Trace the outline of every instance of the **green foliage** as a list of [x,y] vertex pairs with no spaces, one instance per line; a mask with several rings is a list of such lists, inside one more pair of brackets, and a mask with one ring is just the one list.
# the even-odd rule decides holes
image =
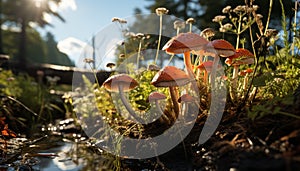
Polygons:
[[260,104],[254,104],[250,110],[249,108],[247,114],[249,118],[253,120],[258,119],[264,117],[268,115],[283,115],[291,117],[298,119],[300,119],[300,115],[297,115],[286,111],[284,110],[289,110],[288,107],[292,107],[293,105],[293,97],[291,96],[289,96],[284,98],[280,97],[275,97],[267,101],[261,101]]
[[[28,36],[27,45],[28,61],[32,63],[48,63],[53,64],[70,66],[74,66],[74,64],[68,57],[68,56],[58,51],[57,47],[56,46],[57,42],[54,39],[53,35],[50,33],[48,33],[46,39],[45,37],[45,41],[41,36],[36,30],[32,29],[28,29],[27,32]],[[17,60],[18,52],[19,34],[19,33],[7,30],[3,32],[3,37],[5,38],[3,41],[3,46],[4,52],[8,54],[11,58],[12,62]]]
[[[111,98],[110,92],[107,91],[104,87],[100,87],[96,84],[91,83],[86,76],[83,75],[84,84],[80,87],[76,88],[76,90],[71,94],[69,98],[64,98],[66,99],[65,103],[72,103],[70,104],[74,106],[74,108],[73,112],[79,116],[86,118],[91,117],[91,118],[99,116],[102,114],[105,115],[109,113],[115,109],[114,104]],[[71,99],[73,96],[73,100]]]
[[140,73],[132,76],[139,82],[139,86],[134,89],[135,90],[130,91],[129,95],[131,104],[133,104],[133,107],[142,111],[148,111],[150,106],[150,103],[146,101],[151,92],[155,91],[159,91],[163,93],[167,93],[166,89],[163,88],[159,89],[152,85],[150,83],[156,73],[155,71],[151,71],[145,70]]
[[16,97],[20,97],[23,91],[20,86],[19,80],[15,78],[15,75],[11,72],[13,71],[7,70],[3,70],[1,71],[0,72],[0,94],[2,95],[6,95]]

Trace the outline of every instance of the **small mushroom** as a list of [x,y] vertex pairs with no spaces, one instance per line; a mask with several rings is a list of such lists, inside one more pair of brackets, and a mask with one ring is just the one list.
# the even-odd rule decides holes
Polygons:
[[116,65],[115,63],[110,63],[112,62],[108,63],[107,62],[106,67],[110,68],[111,72],[113,69]]
[[250,51],[246,49],[240,48],[241,49],[237,49],[235,53],[231,56],[226,59],[225,62],[228,66],[233,66],[233,74],[232,78],[233,80],[237,78],[239,70],[239,66],[242,65],[249,64],[253,64],[255,61],[254,56]]
[[135,112],[125,97],[124,92],[129,91],[133,89],[137,86],[138,86],[138,82],[128,75],[126,74],[119,74],[109,77],[103,84],[103,86],[108,90],[114,92],[119,92],[120,98],[123,104],[132,117],[138,121],[141,121],[141,119]]
[[150,93],[150,94],[147,100],[147,101],[151,103],[152,102],[154,101],[157,109],[159,113],[160,114],[161,114],[163,120],[167,122],[169,125],[170,121],[169,118],[165,115],[159,104],[159,101],[162,100],[166,99],[166,96],[164,94],[157,92],[154,92]]
[[244,76],[243,90],[246,91],[247,89],[248,82],[249,78],[249,74],[250,74],[254,71],[250,68],[240,71],[238,75],[240,76]]
[[192,67],[190,53],[192,51],[198,51],[202,49],[208,44],[208,40],[207,40],[198,34],[197,34],[189,32],[187,33],[181,33],[171,39],[166,43],[162,49],[166,51],[166,53],[171,54],[179,54],[183,53],[184,57],[184,62],[186,71],[190,78],[194,78],[194,74],[192,70]]
[[[195,103],[197,105],[198,109],[201,109],[200,105],[196,98],[188,94],[184,94],[182,95],[178,98],[178,102],[182,104],[182,105],[186,104],[187,105],[189,103]],[[188,113],[188,107],[186,107],[184,112],[181,113],[186,114]]]
[[[249,50],[242,48],[238,49],[237,49],[234,55],[231,56],[226,59],[225,62],[228,66],[233,66],[232,84],[232,90],[235,91],[236,91],[237,87],[238,77],[239,66],[242,65],[249,64],[253,64],[255,61],[254,56]],[[236,98],[234,94],[231,95],[233,95],[232,98],[234,99]]]
[[158,72],[157,72],[153,79],[152,78],[151,84],[155,86],[156,87],[169,87],[169,89],[172,101],[174,107],[174,111],[176,115],[178,115],[180,110],[179,105],[177,101],[178,97],[178,92],[176,88],[176,87],[185,85],[189,83],[190,81],[190,79],[188,75],[183,71],[174,66],[167,66],[163,68]]
[[211,72],[213,65],[213,61],[206,61],[204,62],[203,62],[199,65],[197,67],[198,71],[197,72],[197,77],[199,77],[201,71],[205,72],[204,73],[204,77],[203,75],[204,79],[204,83],[207,84],[208,82],[208,73]]

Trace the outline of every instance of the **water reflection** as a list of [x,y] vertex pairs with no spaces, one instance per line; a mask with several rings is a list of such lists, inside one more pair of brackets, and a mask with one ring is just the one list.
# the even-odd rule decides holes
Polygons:
[[[47,150],[43,151],[46,152],[53,152],[57,153],[58,156],[52,159],[50,158],[39,157],[40,162],[39,164],[40,168],[44,171],[77,171],[81,170],[83,163],[83,159],[82,159],[75,155],[71,156],[70,157],[70,153],[72,153],[72,151],[76,153],[77,147],[77,145],[70,142],[61,142],[62,146]],[[76,158],[71,158],[74,157]]]

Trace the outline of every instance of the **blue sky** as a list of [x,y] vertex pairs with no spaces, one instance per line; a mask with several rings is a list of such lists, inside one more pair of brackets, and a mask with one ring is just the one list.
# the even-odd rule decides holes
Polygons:
[[89,40],[95,33],[105,27],[106,25],[111,24],[111,18],[116,17],[124,18],[133,15],[134,9],[136,6],[143,10],[144,13],[150,13],[144,7],[150,3],[144,0],[63,0],[67,3],[74,1],[76,6],[73,4],[65,4],[63,8],[58,11],[63,17],[67,21],[64,23],[55,18],[50,19],[52,20],[53,27],[48,26],[40,32],[44,35],[45,32],[48,31],[52,32],[55,36],[56,40],[59,41],[69,37],[73,37],[85,41]]
[[[58,49],[69,56],[69,58],[75,62],[76,66],[82,65],[82,56],[83,47],[86,47],[86,43],[91,41],[91,38],[103,29],[107,28],[107,26],[112,24],[112,18],[114,17],[125,18],[133,16],[134,10],[137,7],[141,9],[144,14],[150,14],[150,12],[144,8],[150,3],[143,0],[62,0],[62,2],[58,8],[56,9],[61,16],[67,21],[63,22],[58,19],[54,17],[48,17],[48,21],[54,26],[52,27],[48,26],[42,29],[40,28],[38,29],[43,36],[45,36],[45,33],[49,31],[55,36],[55,39],[58,43]],[[36,0],[37,2],[42,0]]]

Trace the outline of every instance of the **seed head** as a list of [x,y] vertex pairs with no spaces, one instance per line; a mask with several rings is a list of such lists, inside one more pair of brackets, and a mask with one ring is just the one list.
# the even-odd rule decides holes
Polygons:
[[224,32],[228,31],[223,27],[221,27],[220,26],[219,31],[224,33]]
[[256,14],[256,16],[255,16],[257,20],[262,19],[264,17],[260,14]]
[[112,20],[112,22],[118,22],[122,24],[126,24],[128,22],[124,19],[122,19],[117,17],[113,17]]
[[155,10],[157,15],[160,16],[168,13],[169,11],[169,10],[163,7],[159,7],[161,8],[158,8]]
[[247,6],[243,5],[238,5],[234,10],[233,8],[233,12],[237,13],[237,14],[241,13],[246,12],[247,8]]
[[230,13],[231,11],[231,6],[225,6],[227,7],[223,8],[222,13]]
[[257,11],[259,7],[258,5],[253,5],[252,7],[254,11]]
[[174,23],[174,29],[184,29],[185,27],[185,22],[180,20],[176,20]]
[[223,25],[224,29],[228,30],[232,29],[233,25],[229,23],[227,23]]
[[135,36],[137,37],[135,38],[141,39],[145,38],[145,34],[141,33],[137,33]]
[[196,22],[194,18],[189,18],[186,20],[186,24],[192,24]]
[[200,36],[202,36],[206,38],[206,39],[210,39],[209,38],[214,36],[215,34],[215,30],[211,28],[208,28],[204,29],[202,32],[201,30]]
[[217,17],[216,15],[212,21],[214,22],[218,22],[216,23],[221,22],[226,18],[226,17],[227,16],[217,15]]
[[120,53],[119,58],[125,58],[125,54],[121,54]]
[[84,58],[84,62],[87,63],[93,63],[95,61],[93,59],[89,58]]

